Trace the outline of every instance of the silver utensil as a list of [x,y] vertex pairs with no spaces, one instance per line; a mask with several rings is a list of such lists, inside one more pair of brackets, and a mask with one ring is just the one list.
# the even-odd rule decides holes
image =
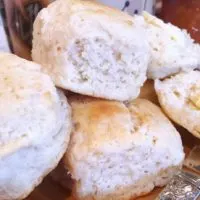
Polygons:
[[156,199],[157,200],[195,200],[200,199],[200,146],[196,146],[190,151],[189,156],[185,159],[184,164],[184,166],[192,171],[189,172],[185,170],[180,171],[177,175],[175,175],[169,183],[162,191]]

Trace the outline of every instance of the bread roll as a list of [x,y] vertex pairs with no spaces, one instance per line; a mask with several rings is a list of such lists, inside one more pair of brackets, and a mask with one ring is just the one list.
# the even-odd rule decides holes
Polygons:
[[75,181],[74,192],[76,199],[81,200],[127,200],[148,193],[156,186],[164,186],[169,180],[178,170],[181,165],[184,158],[183,148],[180,136],[174,127],[157,106],[146,100],[142,99],[138,99],[126,105],[119,102],[94,99],[74,96],[76,97],[71,97],[70,101],[72,108],[72,118],[74,127],[67,153],[64,157],[64,161],[72,176]]
[[172,120],[185,128],[195,136],[200,138],[200,71],[192,71],[188,73],[181,73],[162,81],[156,80],[155,85],[155,89],[158,96],[159,101],[162,107],[167,114]]
[[41,63],[43,67],[43,71],[47,72],[53,79],[56,85],[65,89],[78,93],[98,97],[122,101],[136,98],[139,94],[140,88],[146,79],[146,71],[149,58],[148,43],[145,39],[144,19],[140,18],[134,18],[118,10],[113,9],[94,2],[78,0],[57,0],[46,8],[41,11],[37,17],[34,24],[32,57],[34,61]]
[[68,143],[71,130],[71,123],[70,108],[65,97],[61,91],[56,90],[52,81],[48,75],[43,74],[40,70],[40,66],[32,62],[20,58],[12,54],[0,53],[0,140],[0,200],[16,200],[25,198],[42,180],[44,176],[48,174],[56,166],[66,150]]
[[148,69],[148,78],[153,79],[159,78],[163,78],[181,71],[189,71],[200,66],[200,48],[199,44],[194,43],[194,41],[186,31],[179,28],[169,23],[165,23],[161,20],[145,12],[144,11],[143,16],[147,25],[146,29],[147,31],[148,39],[150,47],[151,56],[150,57],[150,63]]

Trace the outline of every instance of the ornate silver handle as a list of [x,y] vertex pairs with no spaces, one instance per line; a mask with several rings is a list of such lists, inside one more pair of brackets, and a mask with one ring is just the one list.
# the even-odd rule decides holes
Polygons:
[[175,175],[168,185],[166,186],[156,199],[157,200],[197,200],[200,195],[200,177],[194,175],[190,173],[184,172],[183,171],[176,175]]

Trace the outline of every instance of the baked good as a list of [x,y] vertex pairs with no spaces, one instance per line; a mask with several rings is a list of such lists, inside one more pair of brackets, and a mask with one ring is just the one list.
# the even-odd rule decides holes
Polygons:
[[175,74],[181,71],[185,71],[187,72],[200,66],[200,48],[199,44],[194,43],[194,41],[186,31],[179,28],[169,23],[164,23],[161,19],[155,18],[157,17],[151,15],[146,12],[142,13],[146,23],[146,29],[148,37],[147,38],[149,42],[150,48],[150,61],[148,69],[148,75],[147,73],[148,78],[153,79],[157,79],[164,78],[173,74]]
[[116,9],[107,7],[96,2],[77,0],[57,0],[41,11],[38,15],[34,23],[32,57],[34,61],[42,64],[43,70],[52,77],[56,85],[65,89],[78,93],[98,97],[122,101],[136,98],[139,94],[140,88],[146,79],[146,71],[149,58],[148,43],[145,39],[144,18],[134,18]]
[[[50,175],[52,179],[53,180],[67,190],[72,190],[73,184],[74,184],[70,174],[66,168],[65,164],[61,161],[54,171],[52,171]],[[140,93],[139,98],[142,98],[147,99],[156,104],[158,104],[157,96],[155,92],[154,85],[154,81],[152,80],[147,80],[144,84],[142,88]],[[73,96],[76,94],[68,92],[66,95],[69,97],[69,96]],[[77,100],[77,98],[81,99],[83,97],[77,95],[76,98]],[[87,97],[84,97],[84,102],[86,98]]]
[[[72,178],[71,179],[71,175],[69,172],[66,168],[66,167],[62,160],[54,171],[52,171],[50,175],[53,180],[67,190],[72,190],[73,184],[74,184]],[[154,81],[152,80],[147,80],[144,84],[142,88],[140,93],[139,98],[142,98],[147,99],[156,104],[158,104],[157,96],[155,92],[154,85]],[[68,98],[69,96],[73,96],[76,94],[68,92],[67,94]],[[76,98],[77,100],[77,98],[81,99],[83,97],[77,95]],[[84,101],[85,101],[86,97],[84,97]]]
[[126,104],[119,102],[80,97],[75,96],[68,98],[72,108],[72,120],[74,126],[67,152],[64,158],[65,166],[70,172],[75,183],[73,192],[77,200],[127,200],[148,193],[156,186],[164,186],[169,180],[178,170],[181,166],[184,158],[183,148],[180,136],[169,120],[165,116],[160,109],[149,101],[142,99],[138,99]]
[[55,168],[61,158],[66,150],[71,132],[71,116],[70,108],[64,95],[61,91],[57,90],[49,76],[42,73],[38,64],[22,59],[14,55],[5,53],[0,53],[0,150],[0,199],[5,200],[17,200],[25,198],[42,180],[44,176],[48,174],[51,170]]
[[181,73],[171,77],[162,81],[157,79],[155,82],[155,89],[158,96],[159,101],[163,109],[166,113],[173,121],[182,126],[197,137],[200,138],[200,71],[192,71],[188,73]]

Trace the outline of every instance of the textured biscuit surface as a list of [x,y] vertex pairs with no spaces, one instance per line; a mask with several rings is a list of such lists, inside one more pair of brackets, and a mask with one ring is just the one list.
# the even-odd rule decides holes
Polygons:
[[126,200],[148,193],[156,186],[164,186],[181,165],[184,157],[182,143],[179,134],[170,122],[157,106],[146,100],[138,99],[128,104],[124,104],[119,102],[109,101],[76,96],[69,99],[72,109],[72,118],[74,127],[68,150],[64,158],[66,165],[75,181],[74,193],[77,199],[94,200]]
[[173,121],[187,129],[190,132],[197,137],[200,138],[200,71],[192,71],[188,73],[181,73],[171,77],[162,81],[156,80],[155,85],[155,89],[158,96],[159,101],[162,107],[167,114]]
[[66,150],[68,143],[71,130],[71,119],[70,108],[63,93],[55,88],[53,83],[49,76],[42,73],[38,64],[22,59],[12,54],[0,53],[0,150],[0,199],[7,200],[12,200],[25,198],[42,180],[44,176],[50,172],[57,164]]
[[58,0],[53,3],[41,11],[37,17],[34,24],[32,57],[34,61],[42,64],[43,70],[49,74],[53,79],[56,85],[74,92],[102,98],[118,100],[128,100],[136,98],[138,96],[140,88],[143,84],[146,78],[146,73],[149,57],[147,40],[143,39],[146,37],[143,18],[134,18],[120,11],[101,5],[96,2],[76,0]]
[[193,42],[194,41],[186,31],[179,28],[169,23],[165,23],[161,20],[145,12],[143,14],[147,27],[146,25],[147,36],[150,47],[151,56],[150,57],[150,63],[148,67],[148,78],[153,79],[159,78],[163,78],[179,72],[187,72],[200,67],[200,58],[199,56],[200,52],[200,48],[199,44]]

